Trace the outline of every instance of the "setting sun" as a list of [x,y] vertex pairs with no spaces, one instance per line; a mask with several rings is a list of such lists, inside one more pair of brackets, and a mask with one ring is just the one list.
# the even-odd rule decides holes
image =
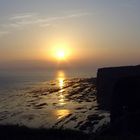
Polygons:
[[56,54],[59,60],[64,60],[66,55],[65,56],[65,51],[63,50],[58,50],[57,54]]
[[49,57],[50,55],[50,59],[53,59],[57,61],[68,61],[70,59],[71,55],[72,48],[70,47],[69,43],[63,42],[58,42],[54,44],[49,45],[51,46]]

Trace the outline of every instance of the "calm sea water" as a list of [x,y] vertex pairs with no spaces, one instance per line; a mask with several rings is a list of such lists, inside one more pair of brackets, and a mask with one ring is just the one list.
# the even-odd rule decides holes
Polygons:
[[32,85],[33,84],[40,82],[48,81],[52,80],[56,80],[61,75],[67,79],[68,78],[78,78],[95,77],[96,75],[96,73],[95,72],[79,71],[72,71],[68,70],[66,71],[60,70],[57,70],[53,71],[30,71],[26,72],[16,71],[0,71],[0,94],[5,93],[9,93],[13,90],[17,90],[25,88]]

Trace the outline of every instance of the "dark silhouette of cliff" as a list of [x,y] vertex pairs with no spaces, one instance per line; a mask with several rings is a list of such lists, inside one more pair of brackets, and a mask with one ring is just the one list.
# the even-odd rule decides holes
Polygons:
[[131,66],[129,67],[106,68],[100,69],[98,70],[97,83],[97,99],[100,107],[103,109],[110,111],[110,115],[111,121],[107,128],[100,132],[95,139],[124,139],[140,139],[140,66]]
[[128,66],[118,67],[102,68],[98,69],[97,78],[97,101],[99,104],[99,105],[101,108],[106,110],[110,110],[111,106],[112,95],[114,91],[114,89],[119,79],[126,77],[134,76],[135,77],[140,76],[140,65],[136,66]]
[[111,111],[110,109],[111,117],[111,125],[117,124],[118,123],[119,130],[123,129],[122,130],[122,133],[140,134],[140,76],[130,76],[128,77],[122,78],[116,83],[112,97],[111,104]]

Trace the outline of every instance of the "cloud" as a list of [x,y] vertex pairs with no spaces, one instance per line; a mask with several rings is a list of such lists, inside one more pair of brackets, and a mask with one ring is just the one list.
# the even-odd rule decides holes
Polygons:
[[9,31],[0,31],[0,37],[1,37],[10,33]]
[[37,14],[35,13],[24,13],[16,15],[10,17],[7,24],[0,25],[3,29],[4,30],[0,32],[0,36],[2,36],[11,32],[14,30],[24,29],[24,27],[32,25],[36,25],[43,28],[44,26],[45,28],[51,26],[49,25],[55,24],[55,22],[69,19],[78,18],[89,15],[91,15],[91,13],[89,13],[83,12],[85,13],[80,12],[80,13],[69,14],[64,16],[60,16],[48,17],[43,18]]
[[45,24],[41,24],[40,27],[47,27],[51,25],[52,24],[47,23]]
[[46,22],[50,22],[59,20],[63,20],[72,18],[76,18],[88,15],[90,15],[90,13],[80,13],[76,14],[72,14],[64,16],[60,16],[52,17],[44,19],[39,20],[43,22],[41,23]]
[[46,26],[51,25],[52,22],[64,20],[69,19],[76,18],[88,15],[92,15],[89,13],[78,13],[76,14],[72,14],[64,16],[59,16],[47,18],[41,18],[43,19],[39,18],[38,19],[37,21],[36,19],[36,23],[38,23],[42,26],[40,27],[45,27],[45,25],[48,25]]
[[20,19],[25,19],[30,18],[34,15],[30,14],[27,14],[23,15],[19,15],[13,16],[10,18],[11,20]]

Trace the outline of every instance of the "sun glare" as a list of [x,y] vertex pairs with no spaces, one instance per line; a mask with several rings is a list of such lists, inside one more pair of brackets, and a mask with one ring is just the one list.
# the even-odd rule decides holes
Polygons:
[[47,52],[48,54],[49,59],[52,60],[60,62],[63,61],[61,62],[66,62],[70,61],[71,57],[72,57],[72,53],[73,51],[71,46],[73,46],[69,44],[71,43],[63,42],[56,42],[58,43],[53,43],[48,46],[50,46],[50,50]]
[[56,54],[58,59],[60,60],[64,60],[65,58],[65,51],[63,50],[58,50],[57,54]]
[[62,44],[56,44],[54,48],[54,56],[56,59],[57,60],[62,61],[66,61],[68,59],[70,52],[68,45],[66,44],[60,43]]

